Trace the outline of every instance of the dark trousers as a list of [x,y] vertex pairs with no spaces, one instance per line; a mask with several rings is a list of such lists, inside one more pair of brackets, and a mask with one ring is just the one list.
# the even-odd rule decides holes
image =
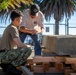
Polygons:
[[20,38],[22,42],[24,42],[27,35],[29,35],[32,39],[34,41],[34,45],[35,55],[41,55],[41,51],[42,49],[40,45],[40,43],[38,39],[38,35],[36,34],[32,34],[34,35],[30,34],[21,32],[19,32],[20,34]]

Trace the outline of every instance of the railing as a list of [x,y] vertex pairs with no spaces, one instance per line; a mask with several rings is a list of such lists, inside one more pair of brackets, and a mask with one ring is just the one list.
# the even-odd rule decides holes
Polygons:
[[[53,23],[45,23],[44,28],[44,30],[43,34],[45,35],[50,34],[50,35],[54,35],[55,28],[55,24]],[[59,35],[62,34],[63,35],[67,35],[68,33],[67,34],[68,30],[68,27],[66,23],[61,23],[63,24],[59,24]],[[48,32],[47,30],[48,28]]]
[[[44,23],[44,30],[41,36],[40,34],[39,36],[41,40],[42,36],[43,35],[53,35],[54,33],[55,28],[55,24],[53,23]],[[66,23],[64,24],[59,24],[59,34],[66,35],[70,34],[69,31],[70,33],[70,29],[75,29],[76,27],[71,26],[73,27],[68,26],[70,25]],[[2,36],[3,32],[6,27],[7,26],[0,26],[0,38]],[[30,37],[28,35],[25,41],[25,43],[29,42],[27,43],[32,43],[32,41]]]

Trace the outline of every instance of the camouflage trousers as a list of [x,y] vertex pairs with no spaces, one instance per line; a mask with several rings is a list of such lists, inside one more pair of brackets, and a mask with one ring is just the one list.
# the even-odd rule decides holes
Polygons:
[[14,66],[18,66],[25,62],[26,60],[30,55],[32,51],[30,48],[26,47],[27,48],[20,48],[16,49],[8,50],[4,52],[2,52],[0,53],[0,57],[1,63],[10,63],[14,65]]

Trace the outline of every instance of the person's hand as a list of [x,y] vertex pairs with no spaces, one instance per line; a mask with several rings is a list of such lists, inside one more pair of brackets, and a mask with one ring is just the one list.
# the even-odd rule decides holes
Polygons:
[[37,33],[37,31],[35,30],[31,30],[31,33],[32,35]]
[[34,28],[35,31],[36,29],[36,33],[41,33],[42,32],[42,28],[38,25],[37,24]]

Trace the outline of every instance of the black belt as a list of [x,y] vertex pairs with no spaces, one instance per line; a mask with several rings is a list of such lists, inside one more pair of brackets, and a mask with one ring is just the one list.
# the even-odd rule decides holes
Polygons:
[[0,50],[0,53],[3,52],[7,51],[5,50]]

